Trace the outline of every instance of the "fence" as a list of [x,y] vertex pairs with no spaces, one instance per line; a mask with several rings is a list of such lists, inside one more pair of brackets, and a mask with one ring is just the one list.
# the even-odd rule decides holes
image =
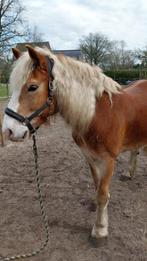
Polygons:
[[4,146],[4,137],[2,131],[2,114],[0,112],[0,138],[1,146]]
[[0,86],[0,145],[3,146],[4,146],[4,136],[2,132],[2,125],[3,113],[6,102],[7,104],[7,100],[9,97],[9,90],[8,83],[2,83],[1,81]]

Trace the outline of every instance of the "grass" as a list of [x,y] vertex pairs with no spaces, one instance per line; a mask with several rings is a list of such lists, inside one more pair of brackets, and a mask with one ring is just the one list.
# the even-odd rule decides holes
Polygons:
[[7,97],[8,95],[7,85],[5,84],[0,83],[0,97]]

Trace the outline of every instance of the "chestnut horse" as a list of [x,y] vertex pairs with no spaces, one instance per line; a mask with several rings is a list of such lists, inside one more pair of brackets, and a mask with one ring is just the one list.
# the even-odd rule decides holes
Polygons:
[[[74,140],[81,149],[88,161],[95,184],[97,201],[97,211],[96,220],[92,230],[91,236],[95,238],[106,237],[108,234],[108,217],[107,208],[110,196],[109,191],[109,187],[114,168],[116,158],[122,151],[129,150],[135,150],[147,144],[147,80],[142,80],[137,82],[125,89],[121,89],[120,85],[110,78],[103,74],[99,68],[61,55],[54,55],[51,51],[42,48],[26,46],[28,51],[22,54],[17,49],[13,49],[13,53],[17,59],[10,77],[10,86],[12,94],[8,107],[19,115],[28,116],[43,105],[48,98],[50,91],[48,87],[51,82],[53,89],[52,102],[38,116],[33,119],[32,124],[33,128],[38,127],[47,120],[47,118],[58,110],[65,120],[71,127]],[[17,141],[24,139],[29,131],[27,126],[19,122],[10,115],[4,115],[3,131],[6,132],[10,140]],[[48,63],[52,63],[52,68],[50,68]]]

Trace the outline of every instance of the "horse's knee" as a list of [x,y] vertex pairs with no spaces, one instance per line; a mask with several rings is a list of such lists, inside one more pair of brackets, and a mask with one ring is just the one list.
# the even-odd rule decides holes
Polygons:
[[97,200],[99,205],[105,205],[108,201],[109,197],[110,199],[110,194],[108,190],[108,189],[101,187],[100,187],[98,191],[98,196]]

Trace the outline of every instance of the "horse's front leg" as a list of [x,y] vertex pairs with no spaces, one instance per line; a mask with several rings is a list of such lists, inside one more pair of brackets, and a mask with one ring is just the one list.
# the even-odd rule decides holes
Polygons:
[[108,211],[107,209],[110,195],[109,192],[109,187],[114,168],[114,159],[109,158],[108,160],[102,162],[102,164],[100,164],[99,173],[100,179],[99,186],[97,190],[97,206],[96,221],[93,227],[91,236],[94,238],[99,238],[108,236]]

